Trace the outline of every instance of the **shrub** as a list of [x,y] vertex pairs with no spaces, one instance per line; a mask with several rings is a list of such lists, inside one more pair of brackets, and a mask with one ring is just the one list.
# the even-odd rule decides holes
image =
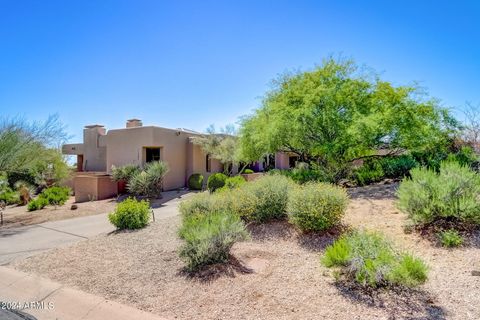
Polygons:
[[291,180],[283,176],[275,175],[271,176],[265,176],[243,185],[238,189],[231,193],[229,203],[230,209],[248,221],[263,222],[273,219],[280,219],[286,216],[289,189],[293,187]]
[[345,212],[348,199],[346,192],[341,188],[330,184],[310,182],[299,187],[295,188],[290,192],[288,204],[289,219],[291,223],[297,226],[303,231],[322,231],[331,228],[339,223]]
[[238,188],[245,183],[246,183],[246,180],[241,176],[232,176],[234,177],[229,177],[225,180],[225,184],[223,188],[222,186],[222,189],[227,190],[237,189]]
[[243,174],[250,174],[254,173],[254,171],[250,169],[245,169],[244,171],[243,169]]
[[203,192],[198,194],[197,194],[180,203],[179,210],[184,217],[189,217],[193,215],[206,214],[210,212],[216,211],[219,207],[219,203],[217,200],[217,194],[210,194],[207,192]]
[[342,237],[326,248],[325,253],[321,260],[324,265],[328,268],[335,267],[339,273],[340,276],[349,281],[353,281],[367,287],[375,287],[391,285],[399,285],[412,287],[424,283],[427,279],[427,266],[423,261],[409,254],[396,251],[393,247],[384,237],[377,233],[361,232],[355,232]]
[[166,175],[169,169],[167,164],[161,161],[154,161],[146,164],[142,171],[137,172],[131,176],[127,184],[127,187],[130,192],[138,196],[157,197],[161,193],[162,189],[162,184],[164,176]]
[[456,230],[452,229],[448,230],[442,231],[438,235],[441,242],[444,247],[457,247],[462,245],[463,243],[463,237]]
[[235,242],[244,240],[248,238],[248,234],[243,223],[238,216],[229,213],[221,212],[214,212],[204,215],[193,215],[184,219],[181,227],[179,231],[179,236],[185,241],[180,250],[180,256],[186,263],[187,270],[194,271],[203,266],[216,263],[222,263],[228,261],[230,249]]
[[353,179],[357,185],[362,186],[377,182],[383,179],[385,175],[381,164],[377,161],[366,161],[361,167],[357,168],[353,171]]
[[118,181],[122,181],[128,182],[134,175],[138,174],[141,170],[139,166],[132,164],[131,164],[119,167],[112,165],[111,170],[111,175],[113,180]]
[[29,211],[33,211],[42,209],[47,205],[49,204],[47,199],[42,197],[38,197],[35,199],[30,201],[27,206],[27,210]]
[[0,201],[2,201],[6,203],[8,205],[14,204],[18,204],[20,200],[18,192],[13,191],[10,187],[4,187],[0,192]]
[[114,212],[110,213],[108,216],[109,221],[118,229],[137,229],[145,227],[149,223],[150,215],[150,209],[149,202],[144,200],[139,201],[133,198],[129,198],[124,201],[118,204]]
[[21,181],[17,181],[15,184],[15,188],[18,194],[19,198],[19,203],[22,205],[26,205],[33,197],[35,191],[34,187],[27,183],[28,182]]
[[210,192],[213,192],[218,189],[223,187],[225,185],[225,181],[228,177],[225,174],[221,173],[214,173],[208,177],[207,183],[207,187]]
[[410,155],[400,155],[402,156],[382,158],[380,161],[385,177],[392,178],[402,178],[409,175],[409,171],[418,165],[417,161]]
[[42,198],[46,200],[48,204],[56,206],[65,204],[65,203],[69,198],[71,191],[71,189],[67,187],[62,187],[54,186],[43,190],[39,197],[40,198]]
[[408,214],[415,224],[423,225],[444,220],[451,220],[478,225],[480,222],[480,203],[478,199],[480,195],[480,176],[470,169],[455,162],[442,162],[439,173],[425,168],[415,168],[411,170],[411,179],[407,179],[403,180],[399,187],[398,192],[399,201],[398,204],[399,208]]
[[189,189],[194,190],[201,190],[203,186],[203,184],[204,176],[198,173],[191,175],[188,180],[188,185]]

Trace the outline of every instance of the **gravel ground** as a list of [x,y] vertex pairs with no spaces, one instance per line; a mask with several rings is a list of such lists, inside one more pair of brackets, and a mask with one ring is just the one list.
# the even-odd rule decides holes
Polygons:
[[471,275],[473,270],[480,270],[480,249],[477,241],[468,247],[452,250],[443,249],[413,234],[404,234],[403,227],[406,223],[406,216],[395,209],[393,193],[395,185],[378,185],[350,190],[351,200],[345,221],[350,227],[373,229],[383,232],[400,246],[423,257],[431,267],[429,282],[419,289],[399,292],[384,291],[372,294],[334,282],[329,271],[320,265],[319,257],[324,248],[334,240],[335,234],[319,236],[301,235],[286,223],[280,222],[251,227],[252,241],[235,244],[232,252],[237,261],[228,267],[217,266],[214,273],[205,273],[203,278],[190,278],[182,272],[183,265],[176,252],[181,242],[175,237],[180,217],[159,220],[143,230],[102,235],[67,248],[58,249],[17,262],[14,267],[24,271],[36,273],[77,288],[171,318],[184,319],[469,319],[480,319],[480,277]]
[[[112,211],[117,203],[115,198],[103,200],[80,203],[75,203],[75,199],[72,195],[64,205],[56,207],[48,206],[43,209],[29,212],[26,206],[11,205],[6,208],[4,212],[4,225],[0,228],[9,228],[42,223],[48,221],[62,220],[77,217],[106,213]],[[79,207],[75,210],[71,210],[72,203]]]

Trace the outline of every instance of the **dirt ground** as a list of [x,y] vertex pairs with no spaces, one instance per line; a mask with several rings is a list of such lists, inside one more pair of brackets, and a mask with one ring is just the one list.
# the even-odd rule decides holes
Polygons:
[[[75,203],[75,199],[72,195],[64,205],[56,207],[48,206],[43,209],[29,212],[26,206],[21,206],[13,205],[6,208],[4,212],[4,225],[0,228],[9,228],[27,225],[37,224],[42,222],[60,220],[109,212],[113,210],[117,202],[115,198],[103,200],[80,203]],[[79,207],[75,210],[71,210],[72,203]]]
[[335,239],[336,234],[316,235],[301,235],[283,221],[250,227],[253,240],[235,245],[232,252],[237,261],[228,267],[217,267],[210,277],[190,278],[182,272],[183,264],[176,251],[181,243],[176,236],[179,217],[160,220],[143,230],[99,236],[67,248],[58,249],[14,263],[15,268],[49,277],[60,282],[173,319],[480,319],[480,276],[471,275],[473,270],[480,270],[480,248],[478,238],[474,239],[468,247],[450,250],[441,248],[415,234],[405,234],[402,227],[407,223],[406,216],[395,208],[394,185],[377,185],[349,190],[351,201],[344,221],[351,227],[381,231],[403,248],[423,258],[430,266],[429,281],[417,290],[387,291],[371,294],[335,282],[330,271],[320,265],[319,258],[325,247]]

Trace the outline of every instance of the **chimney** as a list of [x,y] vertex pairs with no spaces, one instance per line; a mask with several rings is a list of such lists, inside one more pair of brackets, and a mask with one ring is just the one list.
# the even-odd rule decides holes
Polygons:
[[141,127],[143,125],[141,120],[139,119],[129,119],[126,124],[126,128]]

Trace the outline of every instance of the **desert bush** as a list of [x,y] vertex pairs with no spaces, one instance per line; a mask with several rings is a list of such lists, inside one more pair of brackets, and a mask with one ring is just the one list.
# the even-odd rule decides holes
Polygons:
[[342,237],[326,248],[325,253],[321,260],[324,265],[329,268],[336,268],[337,275],[347,281],[353,281],[363,286],[370,287],[378,287],[392,285],[396,285],[413,287],[423,283],[427,280],[427,266],[423,261],[407,253],[397,251],[383,236],[377,233],[363,232],[355,232]]
[[399,155],[401,156],[383,158],[379,160],[385,177],[390,178],[402,178],[409,175],[409,171],[419,165],[411,155]]
[[331,228],[339,223],[345,212],[346,206],[348,201],[348,197],[344,189],[330,184],[309,182],[301,186],[292,189],[289,195],[288,206],[289,219],[291,223],[295,225],[303,231],[322,231]]
[[65,204],[65,203],[69,198],[71,191],[71,189],[67,187],[62,187],[54,186],[43,190],[41,194],[40,193],[39,198],[42,198],[46,200],[48,204],[56,206]]
[[42,209],[49,204],[47,199],[42,197],[37,197],[37,198],[30,201],[27,206],[27,210],[29,211],[33,211]]
[[189,189],[194,190],[202,190],[203,184],[204,176],[198,173],[190,175],[190,176],[188,180],[188,185]]
[[419,225],[423,225],[444,220],[452,220],[464,223],[468,223],[477,225],[480,224],[480,202],[478,201],[480,193],[480,176],[466,166],[463,166],[456,162],[441,162],[440,173],[424,168],[415,168],[411,170],[411,179],[404,179],[400,185],[397,193],[399,198],[398,205],[400,209],[408,214],[415,224]]
[[132,164],[128,164],[130,165],[126,165],[119,167],[112,165],[111,170],[111,175],[113,180],[118,181],[122,181],[128,182],[134,175],[138,174],[141,170],[139,166]]
[[18,192],[16,192],[9,187],[8,186],[1,189],[0,190],[0,201],[2,201],[6,204],[9,205],[14,204],[18,204],[19,202],[20,201]]
[[15,184],[15,190],[17,191],[19,199],[19,204],[24,205],[28,204],[29,201],[32,200],[35,192],[35,188],[31,185],[28,183],[24,181],[17,181]]
[[206,214],[210,212],[217,211],[220,207],[221,203],[218,200],[217,194],[211,194],[207,192],[204,192],[197,194],[180,203],[179,207],[179,211],[180,211],[183,217],[189,217],[193,215]]
[[457,247],[462,245],[463,243],[463,237],[459,234],[457,230],[451,229],[450,230],[446,230],[439,232],[438,236],[441,243],[444,247]]
[[239,188],[231,192],[230,199],[230,209],[237,214],[248,221],[263,222],[273,219],[280,219],[286,217],[289,189],[293,187],[293,182],[284,176],[276,175],[265,176],[253,181],[246,183]]
[[213,192],[218,189],[223,187],[225,184],[226,179],[228,178],[225,174],[221,173],[214,173],[208,177],[207,184],[207,189],[211,192]]
[[254,171],[250,169],[246,169],[241,173],[246,174],[250,174],[254,173]]
[[234,177],[229,177],[225,180],[225,184],[224,187],[220,188],[223,190],[230,190],[239,188],[242,185],[246,183],[246,180],[241,176],[232,176]]
[[192,215],[184,219],[181,227],[179,231],[179,236],[184,240],[184,244],[180,249],[180,256],[186,263],[187,270],[194,271],[203,266],[216,263],[222,263],[228,261],[230,250],[234,243],[248,238],[248,234],[243,223],[237,215],[224,212],[213,212],[203,215]]
[[357,185],[362,186],[377,182],[383,179],[385,175],[381,164],[377,161],[366,161],[362,166],[353,170],[352,178],[356,183]]
[[129,192],[138,196],[145,196],[153,198],[158,196],[162,190],[162,184],[164,176],[168,173],[168,166],[165,162],[159,161],[154,161],[146,164],[142,171],[137,172],[131,176],[127,184],[127,188]]
[[150,211],[150,206],[148,201],[144,200],[139,201],[133,198],[128,198],[122,202],[117,205],[114,212],[110,213],[108,216],[109,221],[118,229],[137,229],[145,227],[149,222],[151,212]]

